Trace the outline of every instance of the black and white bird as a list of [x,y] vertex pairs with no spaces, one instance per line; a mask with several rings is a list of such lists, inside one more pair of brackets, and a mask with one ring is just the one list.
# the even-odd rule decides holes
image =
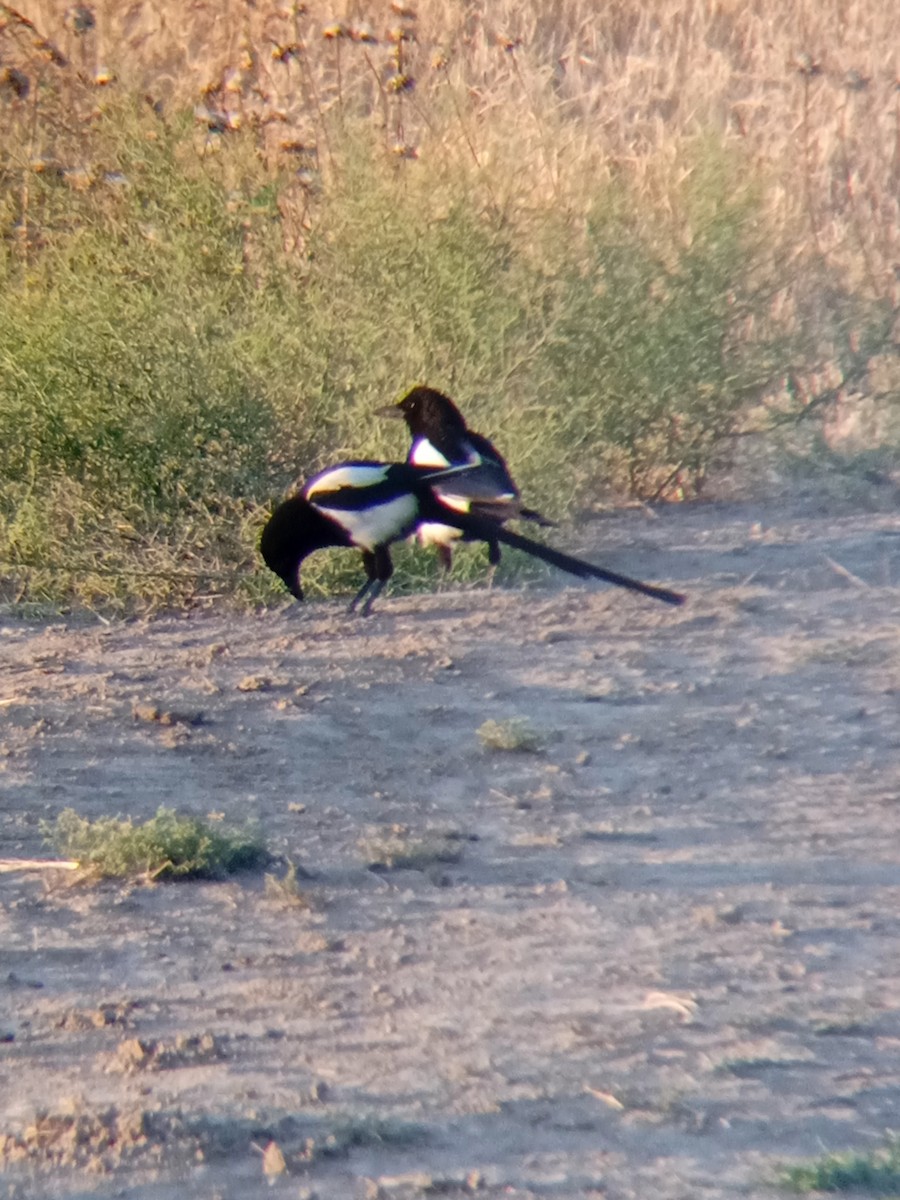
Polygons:
[[[682,604],[684,596],[601,568],[510,531],[478,513],[494,482],[479,464],[437,469],[409,464],[349,460],[321,472],[275,509],[261,533],[260,552],[268,567],[279,576],[296,599],[303,600],[300,572],[303,561],[314,551],[329,547],[355,547],[361,550],[366,580],[350,603],[350,612],[362,601],[361,615],[366,615],[394,571],[389,546],[411,534],[425,522],[446,524],[473,539],[496,541],[520,550],[580,578],[602,580],[673,605]],[[448,506],[437,488],[449,486],[451,478],[460,495],[471,505],[466,513]]]
[[[486,491],[475,507],[470,496],[456,488],[454,477],[434,481],[433,488],[444,504],[455,510],[472,514],[499,525],[510,519],[526,519],[543,526],[555,524],[536,511],[522,505],[519,491],[509,471],[506,461],[491,441],[468,427],[462,413],[448,396],[430,387],[418,385],[396,404],[375,410],[380,415],[403,419],[413,440],[406,461],[422,467],[479,466]],[[473,540],[475,536],[444,523],[427,521],[420,524],[417,533],[419,542],[424,546],[435,545],[444,570],[451,570],[453,544],[459,540]],[[487,542],[489,563],[494,567],[500,560],[499,538],[479,538]]]

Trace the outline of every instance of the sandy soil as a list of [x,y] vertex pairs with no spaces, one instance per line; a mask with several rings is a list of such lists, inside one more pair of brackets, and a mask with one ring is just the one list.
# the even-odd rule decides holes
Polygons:
[[[684,508],[653,522],[637,513],[587,525],[581,548],[612,567],[685,588],[692,599],[679,612],[615,590],[547,583],[534,589],[388,598],[369,621],[347,619],[337,602],[242,616],[192,616],[106,626],[0,621],[0,857],[46,855],[38,824],[70,805],[83,814],[153,815],[160,803],[236,822],[256,818],[275,852],[301,866],[307,908],[267,892],[262,872],[219,883],[88,886],[62,874],[0,874],[0,1196],[178,1198],[532,1197],[770,1197],[777,1164],[830,1149],[873,1147],[900,1112],[900,635],[900,520],[880,512],[822,512],[800,505]],[[487,751],[475,733],[487,718],[527,717],[546,743],[541,753]],[[203,721],[151,721],[143,704]]]

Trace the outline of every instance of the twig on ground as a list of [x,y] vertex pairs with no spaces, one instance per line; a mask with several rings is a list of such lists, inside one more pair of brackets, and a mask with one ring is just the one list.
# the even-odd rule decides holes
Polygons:
[[16,871],[27,871],[57,869],[66,870],[78,870],[82,864],[73,860],[43,860],[21,859],[0,859],[0,873],[10,873]]
[[822,555],[828,565],[840,576],[857,586],[866,589],[870,589],[871,585],[867,582],[831,558],[826,553]]

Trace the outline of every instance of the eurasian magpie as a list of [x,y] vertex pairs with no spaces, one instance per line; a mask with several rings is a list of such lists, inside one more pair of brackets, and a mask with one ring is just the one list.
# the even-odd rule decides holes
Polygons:
[[[489,439],[469,429],[461,412],[448,396],[431,387],[416,386],[396,404],[375,410],[380,415],[403,419],[413,440],[406,461],[421,466],[444,467],[455,465],[476,465],[482,468],[485,482],[491,480],[496,494],[483,498],[475,509],[470,497],[455,490],[451,482],[435,481],[434,489],[445,505],[462,512],[468,512],[498,524],[510,519],[523,518],[544,526],[555,524],[536,511],[521,504],[519,491],[501,454]],[[449,571],[452,564],[452,546],[456,540],[487,540],[489,564],[496,566],[501,556],[497,538],[481,538],[444,523],[422,522],[416,534],[422,546],[435,545],[444,570]]]
[[[604,569],[510,531],[477,513],[484,497],[493,487],[493,478],[478,465],[437,469],[406,464],[351,460],[329,468],[312,478],[297,495],[289,497],[275,509],[261,533],[260,551],[268,567],[280,577],[297,600],[304,599],[299,570],[307,555],[325,547],[356,547],[362,551],[366,581],[351,601],[350,612],[364,599],[361,613],[366,616],[394,570],[388,546],[412,534],[425,521],[446,524],[474,539],[499,542],[521,550],[579,578],[597,578],[673,605],[682,604],[684,596]],[[460,493],[468,498],[472,509],[466,513],[449,507],[436,490],[453,478]]]

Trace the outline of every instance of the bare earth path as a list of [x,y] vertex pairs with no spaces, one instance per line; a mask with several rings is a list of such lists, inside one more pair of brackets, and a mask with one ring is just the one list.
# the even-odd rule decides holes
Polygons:
[[[668,1198],[771,1197],[778,1163],[832,1149],[873,1147],[900,1114],[900,527],[894,515],[737,506],[685,509],[651,523],[636,514],[590,526],[582,548],[606,565],[685,588],[692,600],[679,612],[612,590],[565,586],[387,599],[369,622],[346,620],[338,602],[248,616],[194,616],[104,627],[0,621],[0,857],[45,855],[38,824],[70,805],[83,814],[153,815],[159,805],[260,823],[274,851],[303,867],[308,910],[267,894],[261,873],[210,884],[84,886],[63,875],[0,874],[0,1196],[146,1200],[450,1196]],[[475,733],[485,719],[526,716],[547,741],[541,754],[485,751]],[[134,716],[135,704],[195,718],[170,724]],[[400,850],[414,855],[414,866],[369,868]]]

